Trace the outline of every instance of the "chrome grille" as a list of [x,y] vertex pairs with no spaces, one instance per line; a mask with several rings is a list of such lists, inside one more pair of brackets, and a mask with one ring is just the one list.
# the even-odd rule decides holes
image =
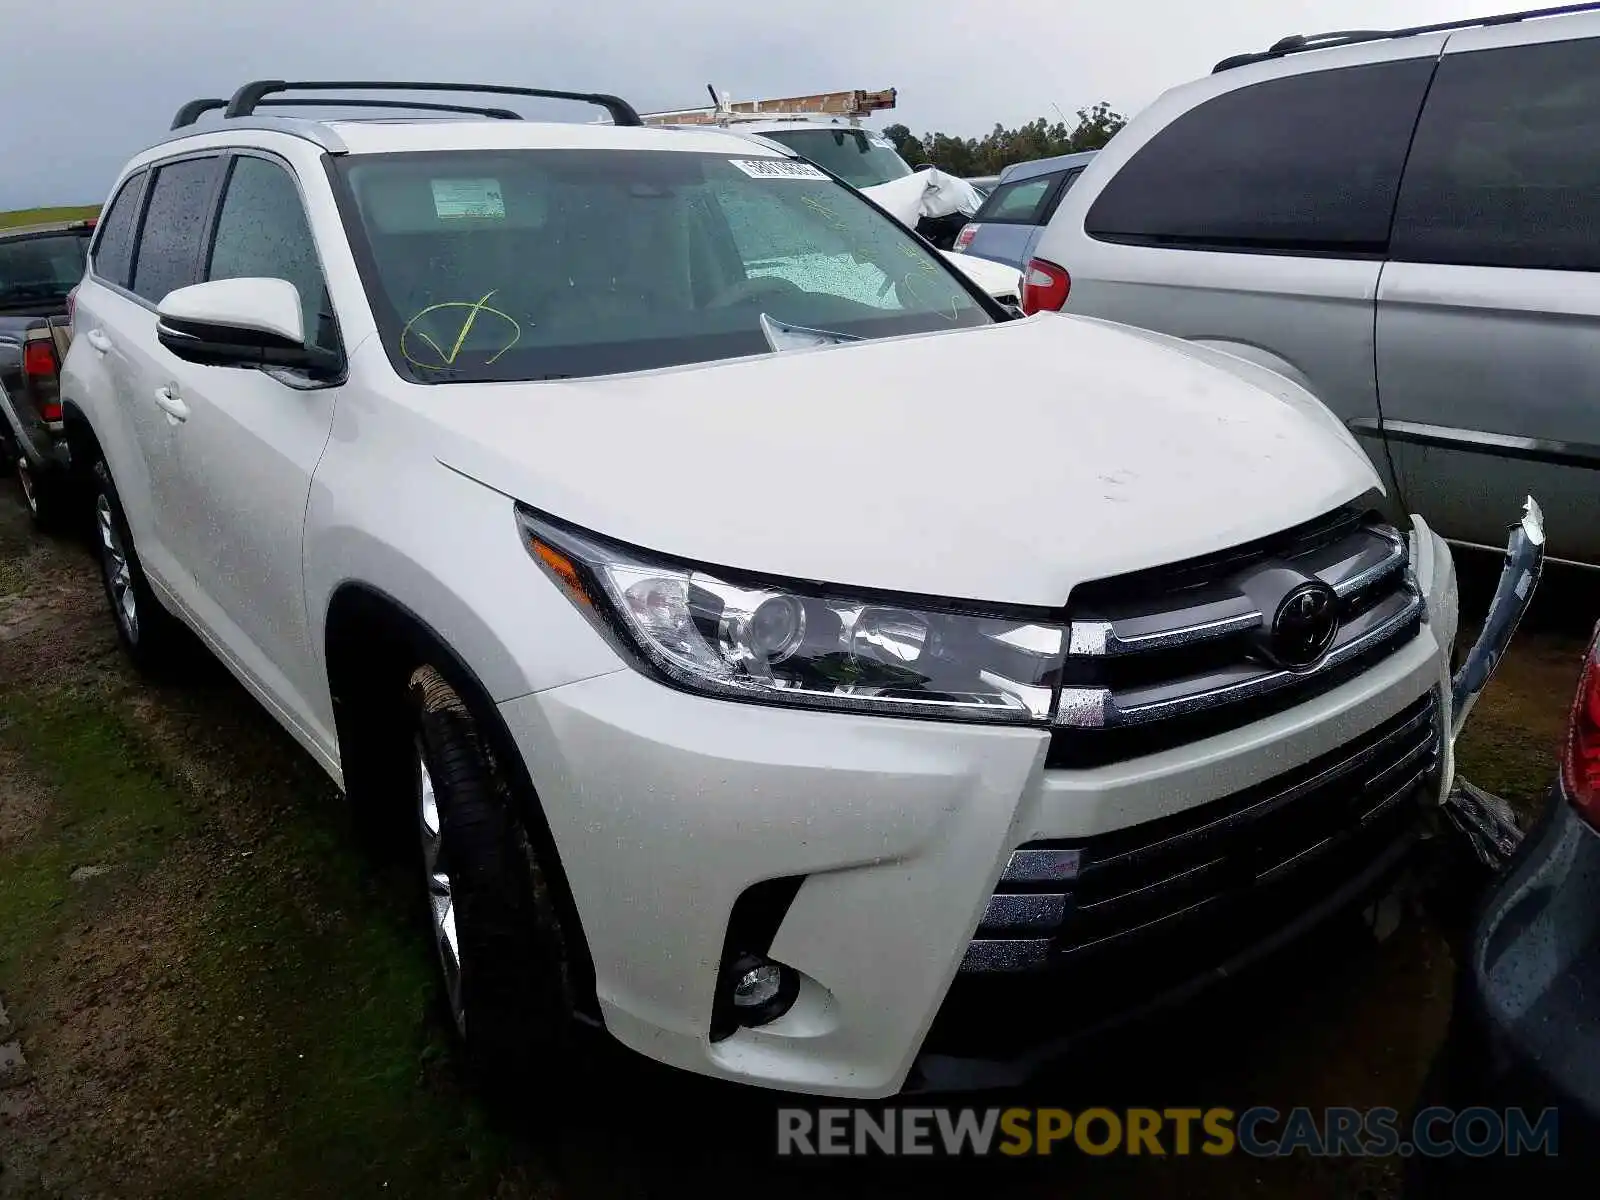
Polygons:
[[1169,934],[1189,920],[1232,903],[1269,904],[1268,891],[1318,863],[1393,835],[1392,823],[1409,819],[1405,803],[1441,769],[1438,702],[1432,693],[1380,726],[1329,755],[1243,792],[1169,817],[1081,841],[1027,845],[1013,852],[961,967],[967,973],[1030,971],[1134,946],[1155,933]]
[[[1075,590],[1069,607],[1070,629],[1062,688],[1054,722],[1050,760],[1052,766],[1094,765],[1137,755],[1238,726],[1301,701],[1360,672],[1417,634],[1424,602],[1410,577],[1408,540],[1397,529],[1370,515],[1345,509],[1279,537],[1173,567],[1089,584]],[[1257,583],[1271,574],[1319,582],[1331,588],[1338,626],[1326,651],[1308,668],[1275,665],[1266,641],[1276,614],[1253,597],[1273,590]]]

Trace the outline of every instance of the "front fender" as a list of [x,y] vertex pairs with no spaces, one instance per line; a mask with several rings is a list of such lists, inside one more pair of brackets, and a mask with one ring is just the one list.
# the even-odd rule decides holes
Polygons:
[[394,462],[378,456],[331,456],[317,474],[308,508],[304,545],[306,598],[321,686],[313,690],[320,720],[333,729],[325,636],[331,603],[340,586],[356,583],[391,599],[434,632],[476,676],[494,703],[617,670],[625,664],[574,606],[539,569],[521,543],[510,499],[432,461],[413,471],[396,471]]

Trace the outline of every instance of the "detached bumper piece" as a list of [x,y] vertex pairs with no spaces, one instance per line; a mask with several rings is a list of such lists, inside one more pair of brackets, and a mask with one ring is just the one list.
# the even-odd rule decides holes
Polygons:
[[[1451,739],[1457,737],[1502,657],[1531,601],[1542,573],[1545,539],[1541,509],[1530,495],[1520,521],[1510,527],[1505,563],[1479,638],[1452,679]],[[1463,781],[1448,796],[1443,810],[1451,822],[1467,839],[1478,860],[1494,871],[1504,868],[1523,838],[1512,811],[1506,802]]]
[[[1241,726],[1294,705],[1351,678],[1409,641],[1420,629],[1425,605],[1411,577],[1408,541],[1398,530],[1358,508],[1345,508],[1278,536],[1180,564],[1091,583],[1075,589],[1070,606],[1071,630],[1062,692],[1048,760],[1052,767],[1080,767],[1118,761]],[[1294,598],[1310,604],[1318,626],[1295,626]]]
[[1175,1003],[1295,938],[1325,917],[1364,898],[1397,869],[1414,844],[1421,815],[1437,790],[1442,757],[1442,722],[1437,695],[1430,694],[1387,722],[1329,755],[1244,792],[1159,821],[1076,842],[1031,843],[1015,851],[924,1047],[915,1088],[1007,1085],[1022,1081],[1043,1061],[1069,1049],[1085,1037]]

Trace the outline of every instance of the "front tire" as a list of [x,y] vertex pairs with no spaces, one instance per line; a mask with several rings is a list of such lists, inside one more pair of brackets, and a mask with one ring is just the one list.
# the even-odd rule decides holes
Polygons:
[[449,1016],[465,1047],[468,1068],[478,1085],[498,1097],[537,1098],[552,1078],[568,1068],[574,1011],[567,939],[552,899],[547,876],[527,833],[518,798],[464,701],[435,667],[423,665],[410,676],[416,759],[416,815],[429,926],[437,953]]
[[94,541],[104,588],[121,645],[138,669],[155,675],[173,666],[180,654],[182,630],[177,620],[168,612],[150,588],[138,558],[120,499],[104,459],[97,461],[92,471],[93,485]]

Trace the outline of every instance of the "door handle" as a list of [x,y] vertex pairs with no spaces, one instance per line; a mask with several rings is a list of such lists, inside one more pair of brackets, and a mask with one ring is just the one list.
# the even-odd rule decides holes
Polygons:
[[102,355],[112,350],[112,343],[109,337],[100,329],[91,329],[85,333],[86,340],[92,349]]
[[188,418],[190,410],[186,403],[179,398],[170,387],[162,387],[155,390],[154,396],[156,403],[167,415],[170,421],[176,423],[184,421]]

